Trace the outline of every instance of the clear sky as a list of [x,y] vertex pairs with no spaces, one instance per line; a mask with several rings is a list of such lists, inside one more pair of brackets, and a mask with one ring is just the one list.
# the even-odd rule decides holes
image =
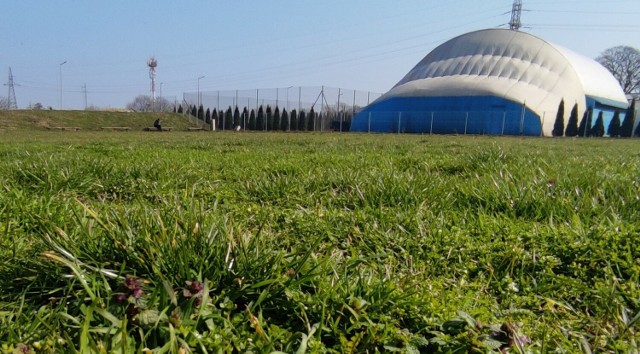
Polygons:
[[[10,66],[16,83],[15,88],[19,109],[38,102],[58,109],[61,76],[64,109],[84,109],[83,85],[87,85],[87,104],[105,108],[123,107],[139,94],[150,94],[147,59],[153,55],[157,60],[157,92],[162,82],[162,95],[182,98],[183,92],[196,92],[199,78],[201,91],[309,86],[328,86],[384,93],[436,46],[460,34],[479,29],[508,26],[513,0],[230,0],[224,1],[164,0],[3,0],[0,4],[0,79],[6,84]],[[625,45],[640,48],[640,0],[523,0],[522,30],[592,58],[612,46]],[[0,96],[7,96],[7,86],[3,86]]]

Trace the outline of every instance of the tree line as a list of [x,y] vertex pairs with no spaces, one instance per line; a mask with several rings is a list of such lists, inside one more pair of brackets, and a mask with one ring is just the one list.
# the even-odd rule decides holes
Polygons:
[[591,108],[585,111],[579,123],[578,122],[578,108],[577,104],[574,105],[570,114],[569,119],[565,128],[564,115],[565,106],[564,99],[560,101],[554,125],[552,132],[552,136],[557,137],[565,136],[570,137],[602,137],[606,134],[610,137],[640,137],[640,124],[633,130],[635,118],[635,100],[633,100],[629,108],[626,110],[624,119],[621,123],[620,116],[621,112],[617,109],[605,130],[604,120],[602,111],[599,112],[595,122],[593,122],[592,112]]
[[277,105],[274,109],[269,105],[265,106],[261,105],[257,109],[249,109],[245,106],[241,112],[238,106],[234,108],[230,106],[225,110],[205,108],[201,104],[198,108],[193,104],[185,110],[181,104],[177,109],[177,113],[189,114],[207,124],[215,124],[216,130],[238,130],[265,131],[313,131],[334,130],[349,131],[353,112],[338,112],[316,112],[313,107],[308,112],[304,109],[299,111],[294,109],[289,112],[284,108],[280,109]]

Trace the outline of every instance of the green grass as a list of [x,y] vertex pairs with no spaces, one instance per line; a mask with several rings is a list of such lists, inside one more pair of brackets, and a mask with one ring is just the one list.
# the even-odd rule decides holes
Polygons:
[[133,352],[148,349],[156,353],[203,352],[369,353],[378,352],[489,352],[507,348],[512,352],[638,352],[640,306],[640,141],[612,139],[536,139],[446,136],[325,134],[83,132],[18,132],[2,135],[0,157],[0,353],[17,349],[41,352]]

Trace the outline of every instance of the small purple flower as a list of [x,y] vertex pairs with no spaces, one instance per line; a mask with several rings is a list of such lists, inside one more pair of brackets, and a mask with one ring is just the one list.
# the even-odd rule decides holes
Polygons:
[[189,281],[185,283],[187,283],[189,290],[192,294],[197,294],[201,293],[204,289],[203,285],[201,282],[197,281],[189,282]]
[[202,302],[202,296],[204,291],[204,287],[202,282],[198,281],[185,281],[187,287],[183,289],[183,296],[187,299],[194,298],[194,302],[195,306],[199,306]]
[[143,294],[143,289],[141,288],[135,288],[137,289],[133,289],[131,294],[135,299],[139,299]]
[[126,294],[122,293],[116,293],[114,297],[116,302],[119,303],[123,303],[127,301],[128,296]]
[[142,285],[142,280],[134,277],[128,276],[125,279],[125,287],[130,290],[134,290],[138,288]]

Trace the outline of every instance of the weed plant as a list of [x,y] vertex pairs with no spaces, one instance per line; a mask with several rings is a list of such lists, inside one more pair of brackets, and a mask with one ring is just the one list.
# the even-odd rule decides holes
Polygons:
[[169,134],[17,132],[0,143],[0,352],[157,353],[217,352],[292,353],[457,352],[638,352],[640,309],[640,143],[632,140],[596,139],[531,139],[486,137],[313,134],[173,133]]

